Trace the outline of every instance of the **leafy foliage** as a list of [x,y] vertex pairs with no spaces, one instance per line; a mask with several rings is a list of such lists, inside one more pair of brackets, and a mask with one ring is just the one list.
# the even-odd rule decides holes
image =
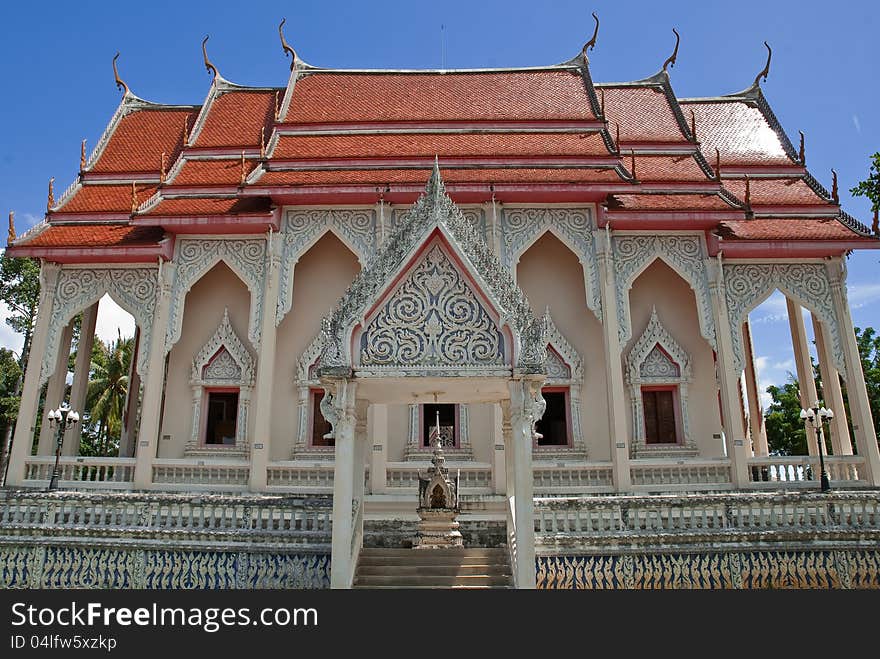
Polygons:
[[89,414],[88,422],[84,423],[81,446],[81,455],[90,455],[115,456],[118,452],[129,379],[128,375],[134,344],[134,337],[122,338],[121,333],[113,343],[106,343],[99,339],[94,341],[86,406]]
[[870,165],[868,178],[860,182],[854,187],[850,189],[850,193],[854,196],[866,196],[872,203],[872,211],[880,211],[880,151],[871,155],[872,164]]

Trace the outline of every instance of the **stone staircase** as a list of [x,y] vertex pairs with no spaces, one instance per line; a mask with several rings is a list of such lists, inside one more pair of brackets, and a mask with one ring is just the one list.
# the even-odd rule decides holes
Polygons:
[[513,588],[513,583],[507,548],[409,549],[365,548],[361,551],[354,581],[354,588]]

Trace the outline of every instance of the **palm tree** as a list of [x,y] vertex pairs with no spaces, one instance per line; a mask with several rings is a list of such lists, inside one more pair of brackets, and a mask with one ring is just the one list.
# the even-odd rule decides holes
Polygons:
[[98,338],[95,342],[92,357],[90,382],[88,387],[87,406],[90,411],[90,423],[96,425],[100,456],[110,453],[112,439],[117,452],[121,431],[122,422],[129,380],[128,375],[133,349],[133,337],[123,339],[119,332],[117,340],[111,343],[105,343]]

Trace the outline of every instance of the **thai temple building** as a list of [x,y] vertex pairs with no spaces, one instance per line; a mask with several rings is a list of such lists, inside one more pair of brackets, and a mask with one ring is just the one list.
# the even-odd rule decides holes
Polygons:
[[[8,254],[41,260],[41,301],[0,510],[0,576],[6,586],[195,587],[322,587],[442,585],[602,588],[880,587],[880,455],[846,293],[846,259],[851,250],[880,248],[877,233],[840,208],[836,176],[830,192],[808,171],[803,135],[793,144],[760,88],[771,63],[737,93],[678,99],[669,76],[679,45],[656,74],[632,82],[595,82],[587,59],[597,35],[572,60],[551,66],[476,70],[335,70],[309,65],[281,36],[291,73],[284,87],[251,87],[227,81],[201,45],[212,82],[201,105],[161,105],[137,97],[116,73],[123,99],[68,190],[50,193],[45,221],[18,237],[11,222]],[[83,411],[98,301],[106,294],[135,318],[137,330],[118,457],[78,456],[79,428],[59,433],[37,413],[64,405]],[[803,408],[819,400],[836,414],[818,431],[808,422],[809,456],[769,455],[747,314],[778,289],[786,296]],[[464,548],[410,550],[419,520],[419,481],[439,451],[456,508]],[[803,308],[813,321],[822,387],[814,389]],[[75,322],[81,329],[70,387],[67,368]],[[819,491],[821,471],[827,472],[831,490]]]

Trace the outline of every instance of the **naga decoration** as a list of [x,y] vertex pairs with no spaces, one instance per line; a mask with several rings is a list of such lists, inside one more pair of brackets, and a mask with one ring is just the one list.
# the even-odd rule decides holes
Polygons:
[[202,49],[203,53],[204,63],[206,70],[212,74],[214,81],[219,75],[218,70],[214,64],[209,60],[206,48],[206,44],[209,38],[207,34],[202,43]]
[[116,62],[120,55],[118,51],[113,58],[112,63],[115,79],[115,83],[118,89],[124,90],[123,95],[126,96],[130,94],[130,90],[128,86],[119,76]]
[[680,35],[674,27],[672,30],[675,35],[676,39],[674,50],[670,57],[665,60],[662,67],[662,71],[667,71],[667,68],[675,65],[679,48],[680,40]]
[[768,51],[767,60],[765,66],[758,74],[754,80],[753,86],[758,86],[760,81],[762,78],[766,82],[769,73],[772,55],[772,50],[768,43],[764,40],[764,44]]
[[587,51],[594,49],[596,44],[599,27],[599,21],[598,17],[595,12],[590,12],[595,21],[595,25],[594,32],[591,38],[584,46],[582,50],[582,54],[586,62],[587,58]]
[[283,50],[285,54],[285,57],[290,56],[291,58],[290,70],[293,71],[296,61],[296,54],[293,48],[288,43],[285,38],[283,31],[283,27],[287,21],[284,17],[279,25],[278,30]]

